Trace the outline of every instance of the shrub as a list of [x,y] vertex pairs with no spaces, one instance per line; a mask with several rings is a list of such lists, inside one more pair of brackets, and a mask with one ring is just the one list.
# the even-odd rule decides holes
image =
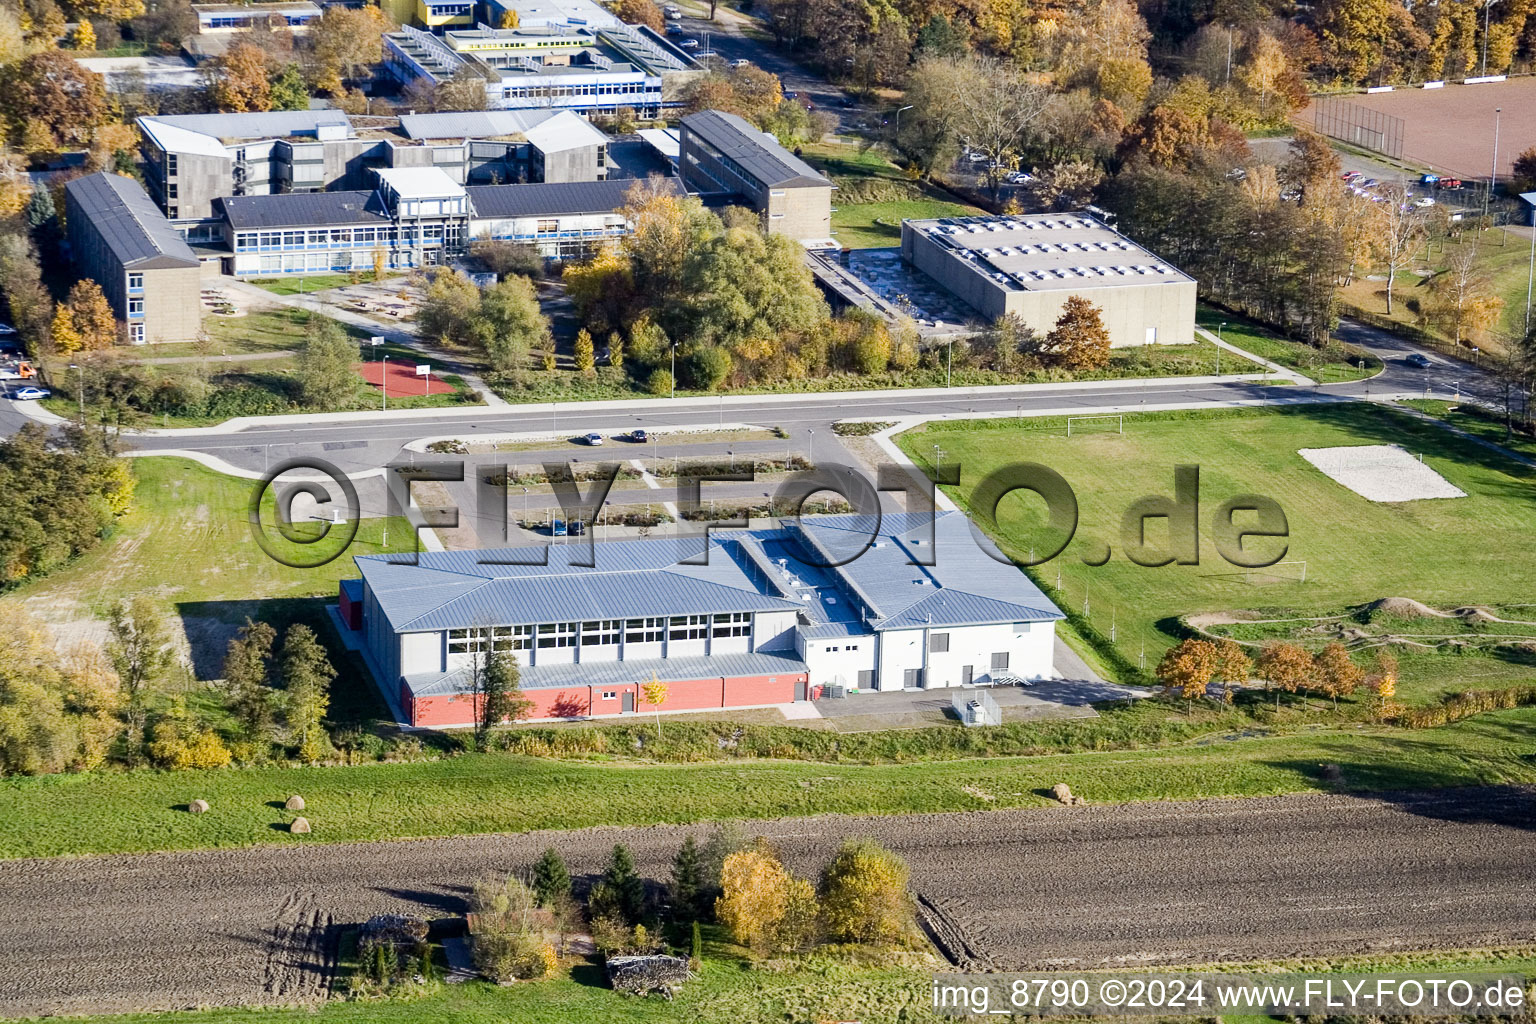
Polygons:
[[649,375],[646,385],[647,390],[650,394],[658,396],[671,394],[674,387],[674,379],[669,370],[658,368]]
[[716,900],[716,915],[737,942],[747,946],[760,955],[807,945],[813,939],[816,916],[816,900],[814,891],[808,882],[791,876],[765,841],[760,840],[751,847],[732,853],[725,858],[721,876],[722,895]]
[[886,944],[898,942],[908,935],[912,919],[911,898],[908,889],[910,870],[904,860],[872,840],[845,841],[821,874],[820,885],[822,916],[830,937],[837,941]]

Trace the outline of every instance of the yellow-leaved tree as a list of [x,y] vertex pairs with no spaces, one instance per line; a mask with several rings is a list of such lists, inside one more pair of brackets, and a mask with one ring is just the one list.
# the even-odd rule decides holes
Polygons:
[[761,955],[806,944],[814,933],[816,903],[815,892],[807,881],[790,876],[766,841],[761,841],[725,857],[721,874],[721,896],[716,899],[716,916],[735,940]]
[[1218,654],[1214,643],[1198,638],[1188,638],[1166,652],[1156,670],[1158,680],[1169,692],[1178,694],[1184,698],[1188,709],[1194,699],[1203,698],[1209,684],[1214,678],[1218,665]]
[[909,891],[910,869],[903,859],[872,840],[845,841],[821,874],[819,893],[822,916],[829,938],[838,941],[871,944],[893,944],[902,942],[913,933],[912,899]]

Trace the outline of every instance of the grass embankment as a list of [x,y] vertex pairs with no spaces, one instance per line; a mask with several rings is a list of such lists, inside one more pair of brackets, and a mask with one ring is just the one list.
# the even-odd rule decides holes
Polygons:
[[1352,346],[1336,344],[1325,350],[1284,338],[1239,315],[1200,304],[1195,315],[1198,326],[1219,336],[1225,341],[1253,354],[1299,372],[1323,384],[1358,380],[1372,376],[1381,371],[1382,363],[1378,357]]
[[[1320,616],[1389,596],[1409,597],[1439,607],[1528,602],[1536,561],[1529,539],[1536,524],[1535,472],[1432,424],[1386,409],[1353,404],[1209,413],[1168,413],[1125,417],[1125,434],[1101,431],[1067,437],[1059,420],[938,422],[901,435],[899,442],[918,463],[929,465],[939,445],[945,462],[962,464],[964,486],[948,490],[963,505],[976,481],[1005,464],[1027,459],[1061,471],[1075,490],[1081,515],[1076,537],[1062,555],[1034,572],[1047,587],[1061,580],[1058,606],[1085,617],[1103,635],[1115,630],[1114,652],[1125,664],[1152,667],[1180,634],[1178,616],[1200,612],[1265,609]],[[1468,494],[1465,498],[1375,504],[1331,480],[1302,459],[1297,449],[1399,443]],[[1201,470],[1201,564],[1147,568],[1130,563],[1123,550],[1122,516],[1141,496],[1172,494],[1174,466],[1195,463]],[[1272,496],[1287,514],[1290,538],[1283,542],[1255,539],[1249,546],[1270,554],[1286,544],[1285,560],[1306,560],[1305,583],[1296,564],[1258,576],[1227,564],[1217,552],[1210,528],[1212,512],[1228,498],[1245,492]],[[1488,687],[1532,679],[1531,667],[1494,660],[1445,657],[1403,678],[1398,699],[1423,700],[1472,683]],[[1047,532],[1042,502],[1014,495],[1003,500],[997,524],[985,523],[1011,556],[1026,562],[1033,547],[1040,556],[1061,542]],[[1147,533],[1155,547],[1166,541],[1166,524],[1153,519]],[[1108,543],[1114,554],[1103,566],[1089,567],[1081,559],[1100,559]]]
[[[249,279],[248,283],[253,284],[273,294],[284,296],[308,294],[327,289],[343,287],[361,281],[355,281],[351,275],[343,274],[317,274],[294,277],[284,277],[260,279]],[[372,274],[371,269],[363,276],[371,280]]]
[[823,142],[803,146],[801,152],[806,161],[830,177],[852,183],[883,181],[891,183],[908,194],[902,197],[875,201],[853,201],[848,194],[834,193],[831,229],[839,244],[846,248],[892,247],[900,244],[900,227],[902,219],[921,219],[984,214],[984,210],[956,200],[953,196],[929,185],[912,181],[895,165],[874,149],[864,149],[854,144]]
[[[729,387],[732,395],[843,392],[914,388],[961,387],[1159,377],[1196,376],[1217,372],[1217,347],[1202,340],[1190,345],[1142,346],[1112,350],[1109,364],[1102,369],[1077,372],[1045,369],[1010,375],[989,370],[955,367],[948,376],[942,366],[876,374],[830,373],[817,377]],[[518,375],[489,375],[486,382],[501,398],[513,403],[651,399],[669,397],[651,394],[622,371],[604,367],[588,378],[567,370],[531,370]],[[1262,373],[1264,367],[1224,352],[1218,363],[1222,373]],[[678,397],[708,397],[719,393],[679,389]]]
[[[351,556],[409,549],[413,535],[404,519],[364,518],[350,547],[336,559],[314,569],[294,569],[271,559],[257,544],[248,521],[248,504],[256,481],[228,477],[181,458],[155,457],[130,461],[138,484],[133,508],[120,520],[112,536],[64,568],[21,585],[7,595],[69,635],[98,635],[95,620],[103,619],[114,602],[145,592],[167,603],[189,636],[206,634],[220,639],[194,647],[193,676],[218,676],[224,636],[248,617],[270,622],[281,632],[289,623],[302,622],[316,630],[341,675],[333,689],[331,724],[369,722],[378,717],[381,704],[360,663],[340,649],[323,607],[335,600],[338,580],[357,575]],[[272,529],[272,497],[264,502],[263,521],[279,550],[309,561],[339,549],[345,531],[333,528],[330,539],[310,546],[285,543]],[[198,690],[188,695],[196,705],[213,707]]]
[[[0,857],[16,857],[364,840],[833,813],[890,814],[1037,806],[1050,803],[1049,786],[1061,781],[1094,802],[1272,795],[1341,786],[1359,791],[1536,781],[1536,709],[1520,709],[1481,716],[1439,729],[1410,733],[1370,730],[1255,739],[1219,737],[1170,749],[876,765],[770,762],[691,766],[573,762],[483,753],[424,763],[206,771],[109,773],[10,779],[0,785]],[[268,803],[294,793],[304,794],[315,833],[297,838],[273,827],[283,816]],[[192,798],[208,799],[212,812],[193,816],[180,809]],[[1341,764],[1343,783],[1322,781],[1321,764]]]
[[1460,430],[1528,458],[1536,459],[1536,437],[1518,419],[1519,406],[1515,407],[1517,415],[1507,431],[1504,417],[1501,412],[1466,403],[1439,400],[1409,399],[1399,403],[1442,421]]
[[1396,275],[1392,314],[1387,315],[1385,270],[1377,268],[1371,276],[1359,275],[1340,293],[1349,313],[1351,307],[1424,343],[1451,348],[1451,336],[1444,323],[1425,322],[1422,314],[1434,307],[1432,282],[1449,268],[1452,256],[1472,250],[1475,254],[1477,272],[1488,278],[1491,293],[1504,301],[1500,316],[1486,337],[1475,342],[1486,352],[1503,352],[1508,341],[1523,336],[1530,249],[1529,240],[1498,227],[1484,231],[1466,230],[1453,240],[1436,239],[1419,253],[1416,266]]
[[[197,371],[207,375],[210,393],[202,411],[154,412],[138,410],[131,413],[132,422],[153,428],[214,426],[235,416],[366,410],[380,407],[380,390],[366,384],[359,375],[349,397],[320,411],[302,405],[295,355],[281,355],[302,348],[307,323],[314,314],[302,309],[284,308],[254,312],[237,318],[210,317],[205,321],[210,339],[207,344],[192,343],[114,351],[127,359],[178,358],[180,363],[148,366],[149,373],[161,377]],[[401,409],[446,407],[480,403],[459,376],[437,372],[434,376],[455,388],[454,392],[431,395],[411,394],[408,384],[398,396],[391,384],[390,406]],[[42,403],[56,414],[72,418],[80,415],[74,374],[56,379],[57,394]],[[118,415],[98,389],[86,384],[85,409],[88,421],[116,424]],[[369,355],[384,355],[413,363],[431,361],[416,350],[392,343]],[[349,336],[361,344],[370,333],[357,327],[339,324]],[[259,353],[275,356],[261,360],[237,361],[224,357]]]

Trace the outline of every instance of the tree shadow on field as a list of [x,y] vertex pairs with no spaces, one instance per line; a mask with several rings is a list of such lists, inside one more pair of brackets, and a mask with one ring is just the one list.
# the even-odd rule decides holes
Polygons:
[[[1517,785],[1469,785],[1465,775],[1435,770],[1385,766],[1363,761],[1341,761],[1330,764],[1295,760],[1263,762],[1269,766],[1290,772],[1309,781],[1315,789],[1376,802],[1384,802],[1413,815],[1454,823],[1488,825],[1536,833],[1536,787]],[[1338,767],[1337,779],[1332,777],[1331,768]]]
[[469,910],[468,897],[470,890],[468,886],[458,885],[450,885],[438,890],[430,890],[384,887],[378,887],[374,891],[389,897],[454,916],[461,916]]

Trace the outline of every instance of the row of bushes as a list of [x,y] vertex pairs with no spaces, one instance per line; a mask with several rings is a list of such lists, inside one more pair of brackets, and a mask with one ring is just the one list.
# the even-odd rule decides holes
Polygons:
[[846,734],[788,726],[711,721],[670,721],[659,740],[653,727],[638,721],[559,727],[525,726],[495,734],[490,742],[497,751],[543,757],[637,756],[664,762],[703,762],[761,758],[848,763],[900,763],[980,757],[1023,756],[1157,747],[1182,742],[1220,727],[1248,725],[1248,720],[1235,712],[1225,724],[1221,715],[1196,719],[1108,712],[1092,720],[1005,723],[999,726],[969,729],[940,726],[910,730],[889,730]]
[[1414,729],[1433,728],[1454,723],[1479,714],[1531,706],[1536,706],[1536,686],[1517,686],[1496,690],[1474,690],[1448,695],[1434,705],[1402,708],[1393,718],[1399,726]]

